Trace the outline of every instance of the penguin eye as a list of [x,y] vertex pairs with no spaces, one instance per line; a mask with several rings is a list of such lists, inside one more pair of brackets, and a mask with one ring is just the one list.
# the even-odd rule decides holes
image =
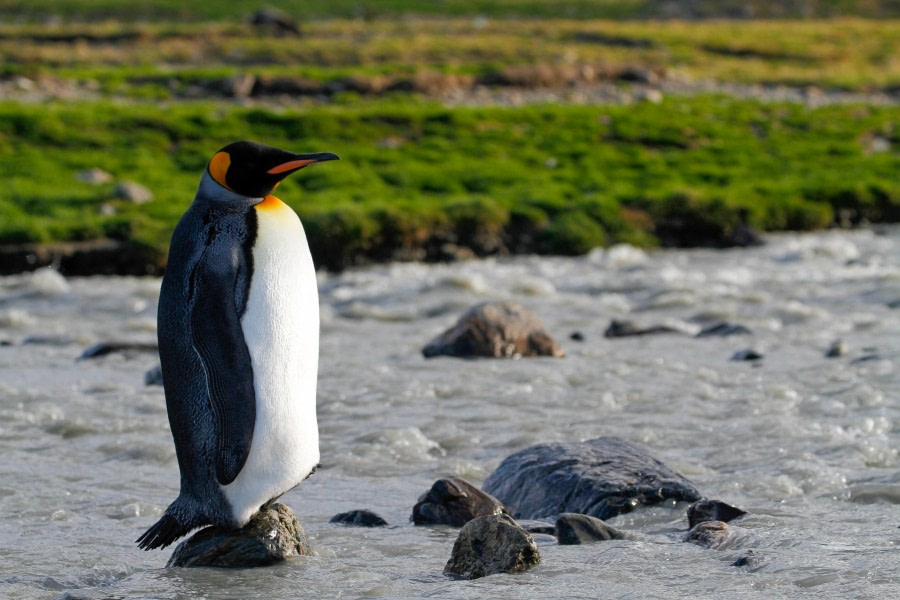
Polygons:
[[227,184],[226,179],[227,172],[231,162],[230,154],[226,152],[218,152],[211,160],[208,167],[208,171],[215,181],[227,189],[232,190]]

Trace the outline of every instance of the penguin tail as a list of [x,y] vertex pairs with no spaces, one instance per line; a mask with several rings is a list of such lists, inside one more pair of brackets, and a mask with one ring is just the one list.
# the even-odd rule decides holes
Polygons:
[[192,527],[183,525],[174,517],[169,514],[165,514],[164,516],[140,536],[136,541],[140,548],[144,550],[149,550],[159,548],[164,548],[180,537],[184,536],[191,531]]

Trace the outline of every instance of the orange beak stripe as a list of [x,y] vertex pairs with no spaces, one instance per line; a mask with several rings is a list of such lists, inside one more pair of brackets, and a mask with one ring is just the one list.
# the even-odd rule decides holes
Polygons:
[[312,159],[308,159],[306,160],[295,160],[280,164],[268,170],[267,173],[274,175],[301,168],[318,161]]

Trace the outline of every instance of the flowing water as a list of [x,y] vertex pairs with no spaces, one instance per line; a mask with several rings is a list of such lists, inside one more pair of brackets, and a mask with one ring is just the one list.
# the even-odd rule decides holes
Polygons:
[[[525,257],[440,265],[394,264],[320,276],[322,334],[318,405],[323,468],[282,500],[296,510],[317,552],[268,569],[164,569],[170,551],[141,552],[133,542],[177,495],[178,473],[161,387],[143,385],[144,373],[159,361],[154,354],[137,350],[77,361],[84,349],[103,340],[154,342],[158,280],[143,278],[63,278],[50,270],[0,279],[0,449],[4,471],[0,484],[0,596],[6,598],[322,598],[341,597],[530,598],[900,598],[900,375],[900,270],[900,229],[772,236],[764,248],[645,252],[621,246],[574,259]],[[641,443],[706,494],[751,512],[732,526],[736,536],[727,548],[714,550],[683,543],[685,505],[658,506],[611,519],[612,525],[635,533],[638,539],[572,547],[540,541],[542,563],[530,572],[458,582],[441,575],[457,532],[449,527],[413,527],[408,521],[414,501],[439,477],[456,474],[479,485],[504,457],[536,442],[581,440],[611,434]],[[479,360],[423,359],[420,348],[476,302],[515,299],[537,314],[569,354],[563,359]],[[683,333],[612,339],[602,335],[612,318],[671,325]],[[390,528],[364,529],[328,524],[332,514],[356,508],[371,508],[392,523]],[[746,326],[752,335],[693,337],[703,326],[723,321]],[[749,348],[764,355],[758,361],[731,361],[732,355]],[[824,353],[837,338],[846,344],[845,355],[828,359]],[[760,558],[754,566],[731,565],[750,549]]]

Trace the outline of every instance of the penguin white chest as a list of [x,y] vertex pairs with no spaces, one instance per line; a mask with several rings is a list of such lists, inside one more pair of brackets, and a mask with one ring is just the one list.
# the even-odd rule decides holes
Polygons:
[[274,196],[267,196],[264,201],[254,207],[257,218],[257,233],[252,252],[252,274],[246,308],[240,322],[252,363],[256,406],[256,416],[251,448],[245,464],[235,480],[222,488],[232,507],[235,520],[242,525],[265,503],[291,489],[303,480],[319,462],[318,433],[316,417],[316,388],[319,336],[318,298],[315,271],[303,227],[294,211]]

